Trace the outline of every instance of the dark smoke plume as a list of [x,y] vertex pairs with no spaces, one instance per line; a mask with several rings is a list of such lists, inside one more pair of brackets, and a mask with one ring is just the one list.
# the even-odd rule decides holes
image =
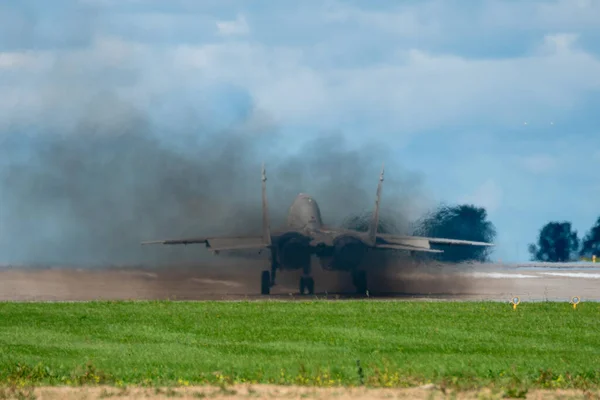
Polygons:
[[[303,140],[282,134],[266,113],[254,106],[252,97],[243,89],[221,83],[187,82],[176,74],[161,47],[124,41],[106,33],[112,15],[99,6],[61,2],[58,13],[49,13],[43,8],[0,7],[9,18],[0,28],[0,50],[44,50],[33,54],[34,68],[10,69],[0,80],[15,89],[14,108],[0,118],[0,264],[73,264],[80,265],[189,263],[208,256],[202,246],[174,247],[140,247],[142,240],[199,235],[260,232],[260,163],[267,162],[268,188],[273,226],[280,224],[293,197],[300,191],[312,193],[319,200],[326,223],[335,224],[348,214],[372,207],[381,162],[395,163],[383,143],[352,148],[342,134],[323,133],[319,139]],[[384,205],[400,216],[420,202],[420,176],[391,167],[386,182]],[[8,22],[23,21],[17,26]]]
[[[342,223],[342,227],[363,232],[367,232],[369,228],[369,225],[372,219],[373,211],[368,211],[362,213],[354,214],[347,216]],[[406,228],[405,224],[400,225],[391,215],[380,214],[379,217],[377,232],[383,234],[401,234]],[[409,221],[401,221],[405,223]]]
[[[281,223],[287,207],[297,192],[308,191],[318,198],[326,223],[336,223],[349,213],[370,207],[373,203],[378,174],[377,166],[387,154],[377,145],[355,149],[349,147],[342,136],[329,134],[308,142],[296,151],[286,147],[286,137],[275,132],[265,135],[254,132],[250,122],[256,111],[226,129],[213,131],[200,127],[187,131],[158,132],[148,116],[112,94],[98,98],[82,115],[74,116],[74,128],[69,132],[44,131],[44,126],[36,126],[42,133],[4,132],[3,162],[0,180],[2,191],[2,239],[0,243],[2,261],[15,263],[126,264],[181,262],[191,261],[207,254],[201,247],[141,247],[139,241],[157,238],[236,233],[245,234],[260,232],[260,164],[265,159],[268,169],[268,188],[273,226]],[[385,202],[398,216],[414,194],[418,192],[419,178],[400,170],[391,170]],[[269,149],[283,147],[290,156],[276,156]]]

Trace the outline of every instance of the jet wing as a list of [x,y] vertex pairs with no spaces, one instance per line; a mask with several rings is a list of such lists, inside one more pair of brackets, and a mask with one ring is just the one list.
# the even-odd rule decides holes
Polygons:
[[229,250],[258,249],[268,248],[270,245],[264,241],[261,236],[224,236],[220,237],[200,237],[176,239],[172,239],[147,241],[140,243],[143,245],[159,244],[166,245],[177,245],[202,244],[214,251]]
[[403,236],[387,234],[378,234],[376,247],[380,247],[385,248],[386,246],[395,245],[413,247],[422,251],[431,249],[431,244],[463,245],[478,246],[495,246],[491,243],[443,238],[434,238],[414,236]]
[[427,238],[430,243],[437,244],[461,245],[490,247],[494,246],[493,243],[473,241],[453,239],[435,238]]
[[428,248],[420,247],[406,245],[392,244],[382,244],[380,245],[376,245],[376,249],[398,250],[411,251],[415,251],[433,253],[443,253],[443,251],[441,250],[432,249]]
[[[442,238],[435,238],[415,236],[406,236],[390,234],[377,234],[374,248],[387,249],[406,250],[410,251],[443,252],[443,250],[431,249],[431,244],[461,245],[480,246],[495,246],[492,243]],[[365,238],[366,233],[353,230],[326,227],[317,232],[313,232],[313,245],[319,244],[332,245],[336,237],[344,235],[354,235],[361,238]]]

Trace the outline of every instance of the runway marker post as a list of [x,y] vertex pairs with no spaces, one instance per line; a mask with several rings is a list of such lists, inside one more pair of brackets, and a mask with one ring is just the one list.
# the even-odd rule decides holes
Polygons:
[[576,309],[578,304],[579,304],[581,300],[580,297],[576,296],[575,296],[573,297],[572,297],[570,302],[572,305],[574,310],[575,309]]
[[517,306],[518,305],[520,304],[520,300],[518,296],[516,296],[511,299],[510,304],[512,304],[513,308],[513,310],[516,310]]

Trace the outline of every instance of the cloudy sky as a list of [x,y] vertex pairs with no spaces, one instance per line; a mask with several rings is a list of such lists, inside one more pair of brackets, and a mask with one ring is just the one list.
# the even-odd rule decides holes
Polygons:
[[[517,1],[346,1],[118,0],[4,0],[0,5],[0,131],[39,130],[41,126],[65,127],[93,95],[107,89],[140,109],[153,109],[152,121],[165,129],[185,122],[191,113],[215,126],[227,127],[242,110],[252,108],[254,129],[274,130],[290,139],[284,151],[296,152],[306,140],[333,132],[343,135],[353,147],[375,141],[389,149],[387,174],[393,176],[396,165],[421,175],[430,202],[469,202],[486,208],[499,233],[496,257],[506,261],[527,260],[527,244],[535,240],[539,228],[550,220],[570,220],[581,234],[589,229],[600,212],[600,0]],[[378,171],[373,170],[375,186]]]

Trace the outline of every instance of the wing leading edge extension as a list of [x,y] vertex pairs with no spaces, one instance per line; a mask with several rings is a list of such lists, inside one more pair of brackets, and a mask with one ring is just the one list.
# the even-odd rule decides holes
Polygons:
[[148,241],[140,243],[143,245],[159,244],[166,245],[177,245],[200,244],[204,244],[213,251],[231,250],[260,249],[269,248],[272,243],[268,210],[268,206],[266,190],[266,173],[264,163],[261,170],[262,185],[262,236],[212,236],[177,239],[172,239]]

